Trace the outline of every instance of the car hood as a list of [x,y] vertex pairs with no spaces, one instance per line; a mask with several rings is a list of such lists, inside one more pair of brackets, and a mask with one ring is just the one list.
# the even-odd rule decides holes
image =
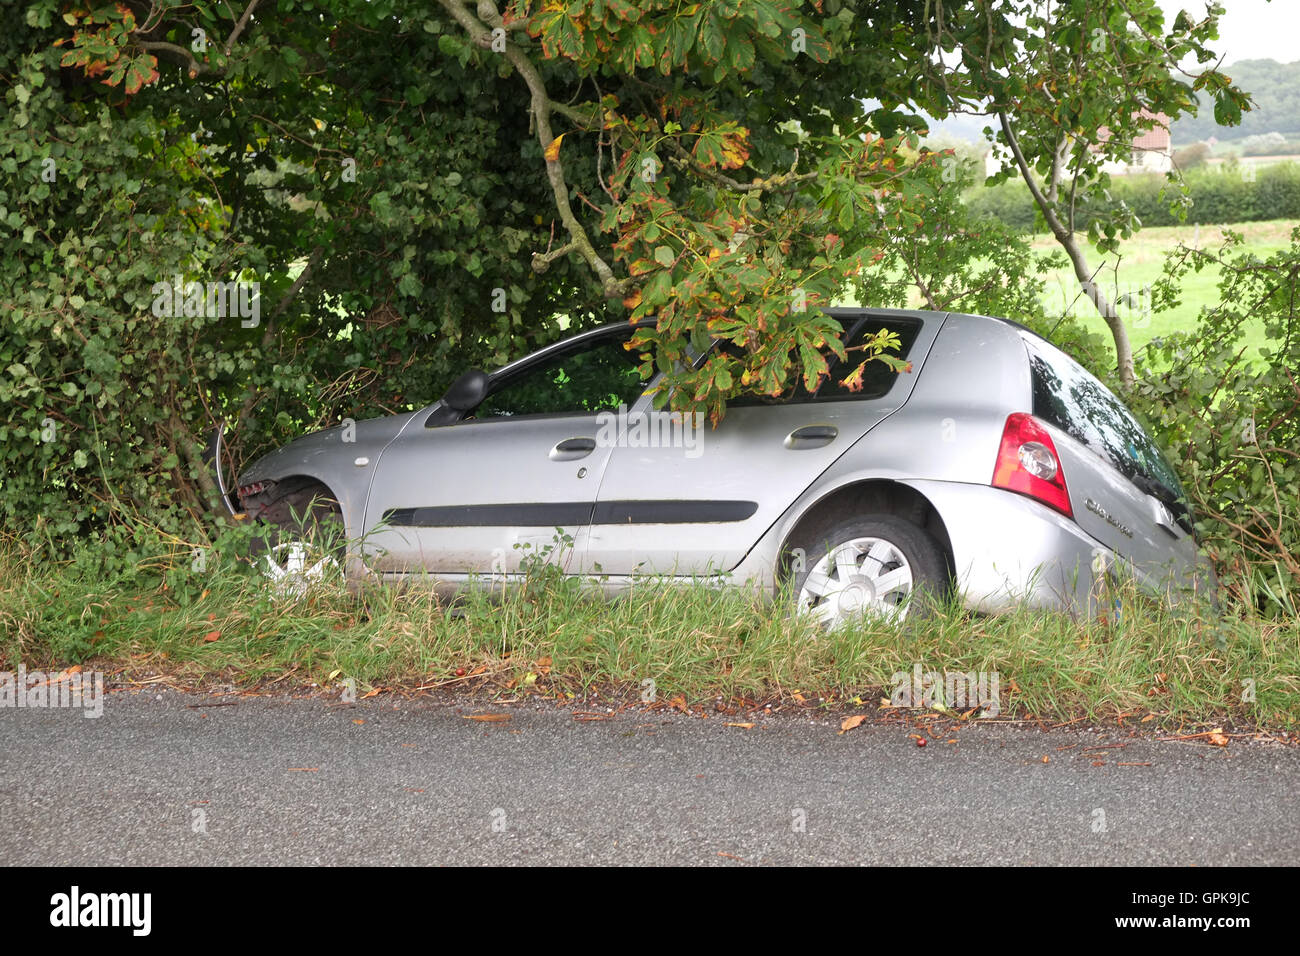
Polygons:
[[429,410],[425,408],[413,412],[364,420],[350,426],[340,425],[307,434],[265,455],[247,467],[237,478],[237,488],[253,482],[301,474],[321,476],[351,464],[359,457],[369,457],[373,462],[412,419]]

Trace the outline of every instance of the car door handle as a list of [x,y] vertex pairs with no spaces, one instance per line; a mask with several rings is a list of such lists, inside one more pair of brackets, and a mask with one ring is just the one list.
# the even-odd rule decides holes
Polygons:
[[838,436],[838,429],[834,426],[826,424],[814,424],[800,427],[787,435],[783,443],[785,448],[795,450],[822,447],[831,443]]
[[560,441],[551,449],[548,456],[551,461],[570,461],[583,458],[590,454],[596,447],[596,439],[584,437],[575,437]]

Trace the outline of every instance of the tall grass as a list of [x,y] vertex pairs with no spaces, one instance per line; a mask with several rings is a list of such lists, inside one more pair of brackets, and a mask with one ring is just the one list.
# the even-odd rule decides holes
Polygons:
[[1219,723],[1282,730],[1300,730],[1300,621],[1295,616],[1215,615],[1202,608],[1176,610],[1129,592],[1117,620],[1076,621],[1065,615],[1022,609],[989,617],[949,606],[899,626],[868,619],[827,632],[792,612],[789,601],[762,599],[739,589],[643,581],[619,598],[606,600],[538,566],[525,587],[497,595],[474,590],[450,606],[422,588],[367,586],[352,594],[339,582],[322,582],[298,599],[276,597],[249,567],[219,560],[202,575],[190,572],[188,552],[156,557],[108,574],[87,553],[63,564],[36,564],[18,543],[0,539],[0,669],[57,669],[77,664],[128,677],[163,671],[182,681],[221,680],[250,686],[291,675],[293,684],[354,682],[358,688],[426,689],[468,686],[493,695],[602,693],[616,699],[636,700],[651,687],[661,700],[681,695],[688,703],[800,697],[842,702],[856,698],[873,705],[919,663],[923,671],[998,672],[1003,692],[1002,715],[1048,720],[1147,718],[1158,727]]

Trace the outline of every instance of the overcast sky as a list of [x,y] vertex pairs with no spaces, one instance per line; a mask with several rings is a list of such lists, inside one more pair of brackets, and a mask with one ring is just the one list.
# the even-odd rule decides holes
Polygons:
[[[1284,64],[1300,59],[1300,0],[1221,0],[1226,10],[1220,22],[1220,39],[1210,46],[1225,57],[1225,66],[1239,60],[1272,58]],[[1205,0],[1159,0],[1170,22],[1179,9],[1186,9],[1199,19],[1205,8]]]

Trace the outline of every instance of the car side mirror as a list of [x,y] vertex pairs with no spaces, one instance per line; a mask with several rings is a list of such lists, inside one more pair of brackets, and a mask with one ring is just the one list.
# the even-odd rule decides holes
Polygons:
[[457,411],[463,412],[471,410],[480,404],[487,395],[489,380],[487,373],[477,369],[471,369],[456,379],[443,395],[442,400],[444,405]]

